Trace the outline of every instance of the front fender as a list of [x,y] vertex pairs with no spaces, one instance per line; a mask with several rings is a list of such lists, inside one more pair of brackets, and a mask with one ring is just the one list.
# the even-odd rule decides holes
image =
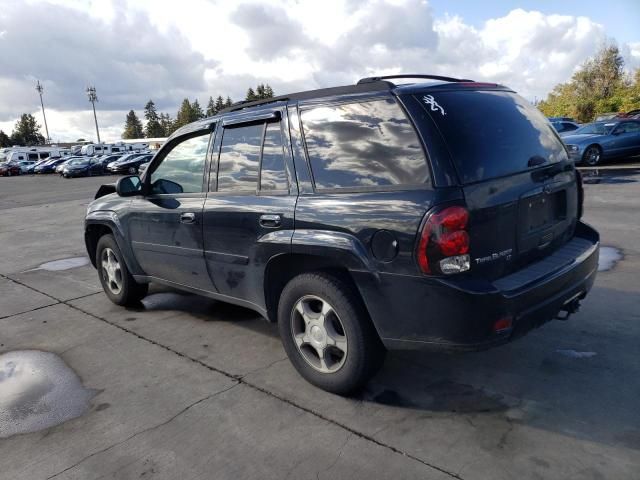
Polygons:
[[143,271],[136,260],[126,235],[124,227],[120,219],[115,211],[107,210],[96,210],[88,213],[85,219],[85,243],[89,256],[94,267],[96,266],[95,254],[95,249],[98,239],[91,234],[91,226],[101,226],[106,227],[112,232],[118,246],[123,255],[125,263],[130,273],[134,275],[144,275]]

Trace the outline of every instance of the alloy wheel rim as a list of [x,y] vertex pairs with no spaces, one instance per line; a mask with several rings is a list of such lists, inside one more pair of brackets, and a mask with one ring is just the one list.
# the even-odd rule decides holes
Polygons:
[[109,248],[106,248],[102,251],[101,260],[102,278],[109,289],[113,294],[118,295],[122,290],[123,278],[120,263],[113,250]]
[[298,351],[309,366],[322,373],[334,373],[341,369],[346,361],[348,350],[348,342],[344,327],[336,311],[326,300],[314,295],[308,295],[299,299],[295,304],[291,313],[291,334]]
[[597,163],[598,163],[600,156],[598,149],[591,147],[587,152],[587,163],[593,165]]

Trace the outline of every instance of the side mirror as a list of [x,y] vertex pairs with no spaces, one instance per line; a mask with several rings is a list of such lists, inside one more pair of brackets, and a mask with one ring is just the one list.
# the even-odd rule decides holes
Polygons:
[[137,175],[133,175],[120,178],[116,184],[116,191],[119,196],[123,197],[134,196],[142,193],[142,183],[140,179]]

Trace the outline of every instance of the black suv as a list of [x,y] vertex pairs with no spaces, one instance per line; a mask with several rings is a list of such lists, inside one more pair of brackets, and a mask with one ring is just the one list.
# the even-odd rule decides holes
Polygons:
[[[142,177],[124,177],[114,186],[103,186],[87,212],[85,232],[86,246],[108,297],[120,306],[141,300],[152,281],[250,308],[279,325],[282,341],[293,366],[310,382],[329,391],[347,395],[363,385],[379,369],[386,349],[424,348],[479,349],[502,344],[549,320],[572,313],[595,282],[600,238],[595,230],[580,221],[582,210],[581,180],[551,124],[538,110],[505,86],[427,75],[366,78],[353,85],[298,93],[255,102],[236,104],[215,116],[187,125],[174,133],[156,155]],[[393,84],[394,78],[413,78],[415,83]]]

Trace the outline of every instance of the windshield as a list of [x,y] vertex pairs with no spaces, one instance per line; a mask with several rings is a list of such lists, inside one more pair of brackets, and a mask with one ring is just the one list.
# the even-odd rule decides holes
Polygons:
[[611,131],[615,124],[611,124],[593,123],[594,124],[589,124],[581,127],[577,129],[573,132],[574,135],[585,134],[590,134],[607,135]]
[[88,163],[88,160],[86,159],[74,159],[73,160],[69,160],[69,161],[65,163],[68,165],[82,165]]
[[[426,92],[415,97],[437,125],[448,147],[462,183],[466,184],[509,175],[527,170],[532,159],[536,159],[535,165],[555,163],[567,159],[566,153],[562,144],[546,117],[526,100],[512,92],[498,91],[458,90],[454,91]],[[543,163],[538,162],[539,157]]]

